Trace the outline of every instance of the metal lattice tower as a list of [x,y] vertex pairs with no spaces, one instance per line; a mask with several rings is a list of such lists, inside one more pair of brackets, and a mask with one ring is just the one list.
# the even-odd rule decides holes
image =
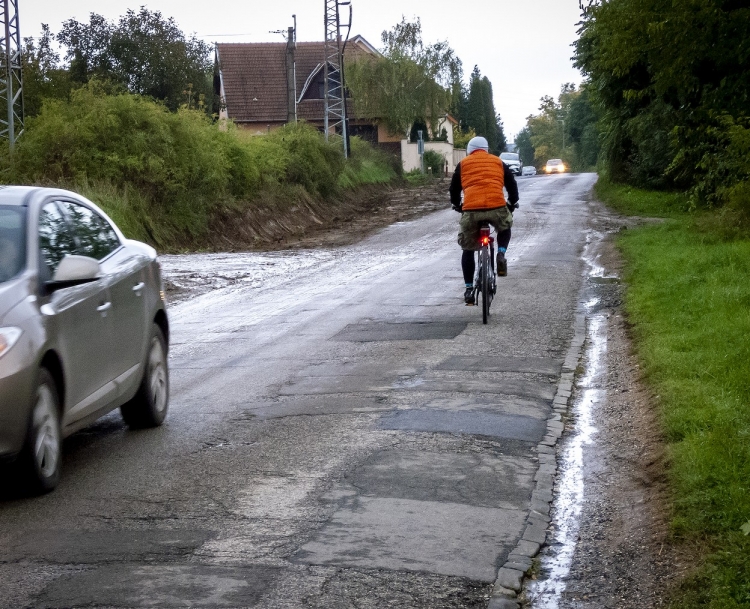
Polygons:
[[8,138],[11,150],[23,131],[23,96],[21,58],[21,45],[18,12],[18,0],[0,0],[0,9],[2,16],[2,24],[0,34],[3,38],[0,47],[0,116],[2,116],[2,108],[7,106],[7,114],[4,118],[0,118],[0,137]]
[[343,64],[340,29],[339,4],[350,4],[336,0],[325,0],[325,18],[324,83],[325,98],[324,109],[324,132],[327,141],[331,130],[338,136],[342,136],[345,157],[348,157],[346,127],[346,108],[342,83],[342,62]]

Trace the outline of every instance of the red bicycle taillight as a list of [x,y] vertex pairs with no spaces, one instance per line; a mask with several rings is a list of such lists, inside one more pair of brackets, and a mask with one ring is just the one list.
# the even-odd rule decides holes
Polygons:
[[490,238],[488,237],[484,237],[484,235],[481,239],[481,244],[484,245],[489,245],[490,241]]
[[481,245],[489,245],[490,241],[490,227],[481,227],[480,230],[480,241]]

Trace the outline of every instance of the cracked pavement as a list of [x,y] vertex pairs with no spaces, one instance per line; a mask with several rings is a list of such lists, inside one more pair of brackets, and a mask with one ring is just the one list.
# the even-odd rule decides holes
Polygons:
[[[266,607],[488,607],[498,571],[520,540],[529,516],[540,457],[536,447],[546,434],[562,366],[572,337],[576,305],[581,285],[588,195],[596,176],[583,174],[520,180],[521,200],[509,254],[509,277],[501,279],[489,326],[482,326],[480,308],[463,306],[459,248],[455,243],[458,215],[449,210],[393,225],[355,245],[306,256],[306,251],[284,253],[284,280],[229,285],[171,306],[171,404],[166,424],[157,430],[130,431],[115,412],[66,441],[62,484],[52,495],[28,499],[6,492],[0,503],[0,607]],[[296,256],[306,261],[296,267],[287,263]]]

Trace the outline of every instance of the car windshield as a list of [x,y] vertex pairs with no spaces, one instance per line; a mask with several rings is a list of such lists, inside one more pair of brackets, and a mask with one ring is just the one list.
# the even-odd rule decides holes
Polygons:
[[503,160],[508,161],[518,161],[520,156],[516,153],[509,153],[505,152],[500,154],[500,158]]
[[547,162],[548,165],[558,165],[562,164],[562,161],[559,159],[552,159]]
[[25,208],[14,206],[0,206],[0,283],[6,282],[18,274],[25,265]]

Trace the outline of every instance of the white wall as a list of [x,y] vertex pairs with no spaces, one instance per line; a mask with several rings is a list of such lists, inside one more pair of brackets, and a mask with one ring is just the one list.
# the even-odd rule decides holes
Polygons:
[[[405,138],[401,142],[401,154],[403,169],[406,172],[421,168],[417,143],[410,143]],[[432,150],[440,154],[443,158],[447,160],[447,169],[448,173],[452,173],[455,169],[454,152],[452,143],[448,142],[434,141],[436,142],[425,142],[425,151]],[[437,168],[433,168],[433,172],[437,173]]]

